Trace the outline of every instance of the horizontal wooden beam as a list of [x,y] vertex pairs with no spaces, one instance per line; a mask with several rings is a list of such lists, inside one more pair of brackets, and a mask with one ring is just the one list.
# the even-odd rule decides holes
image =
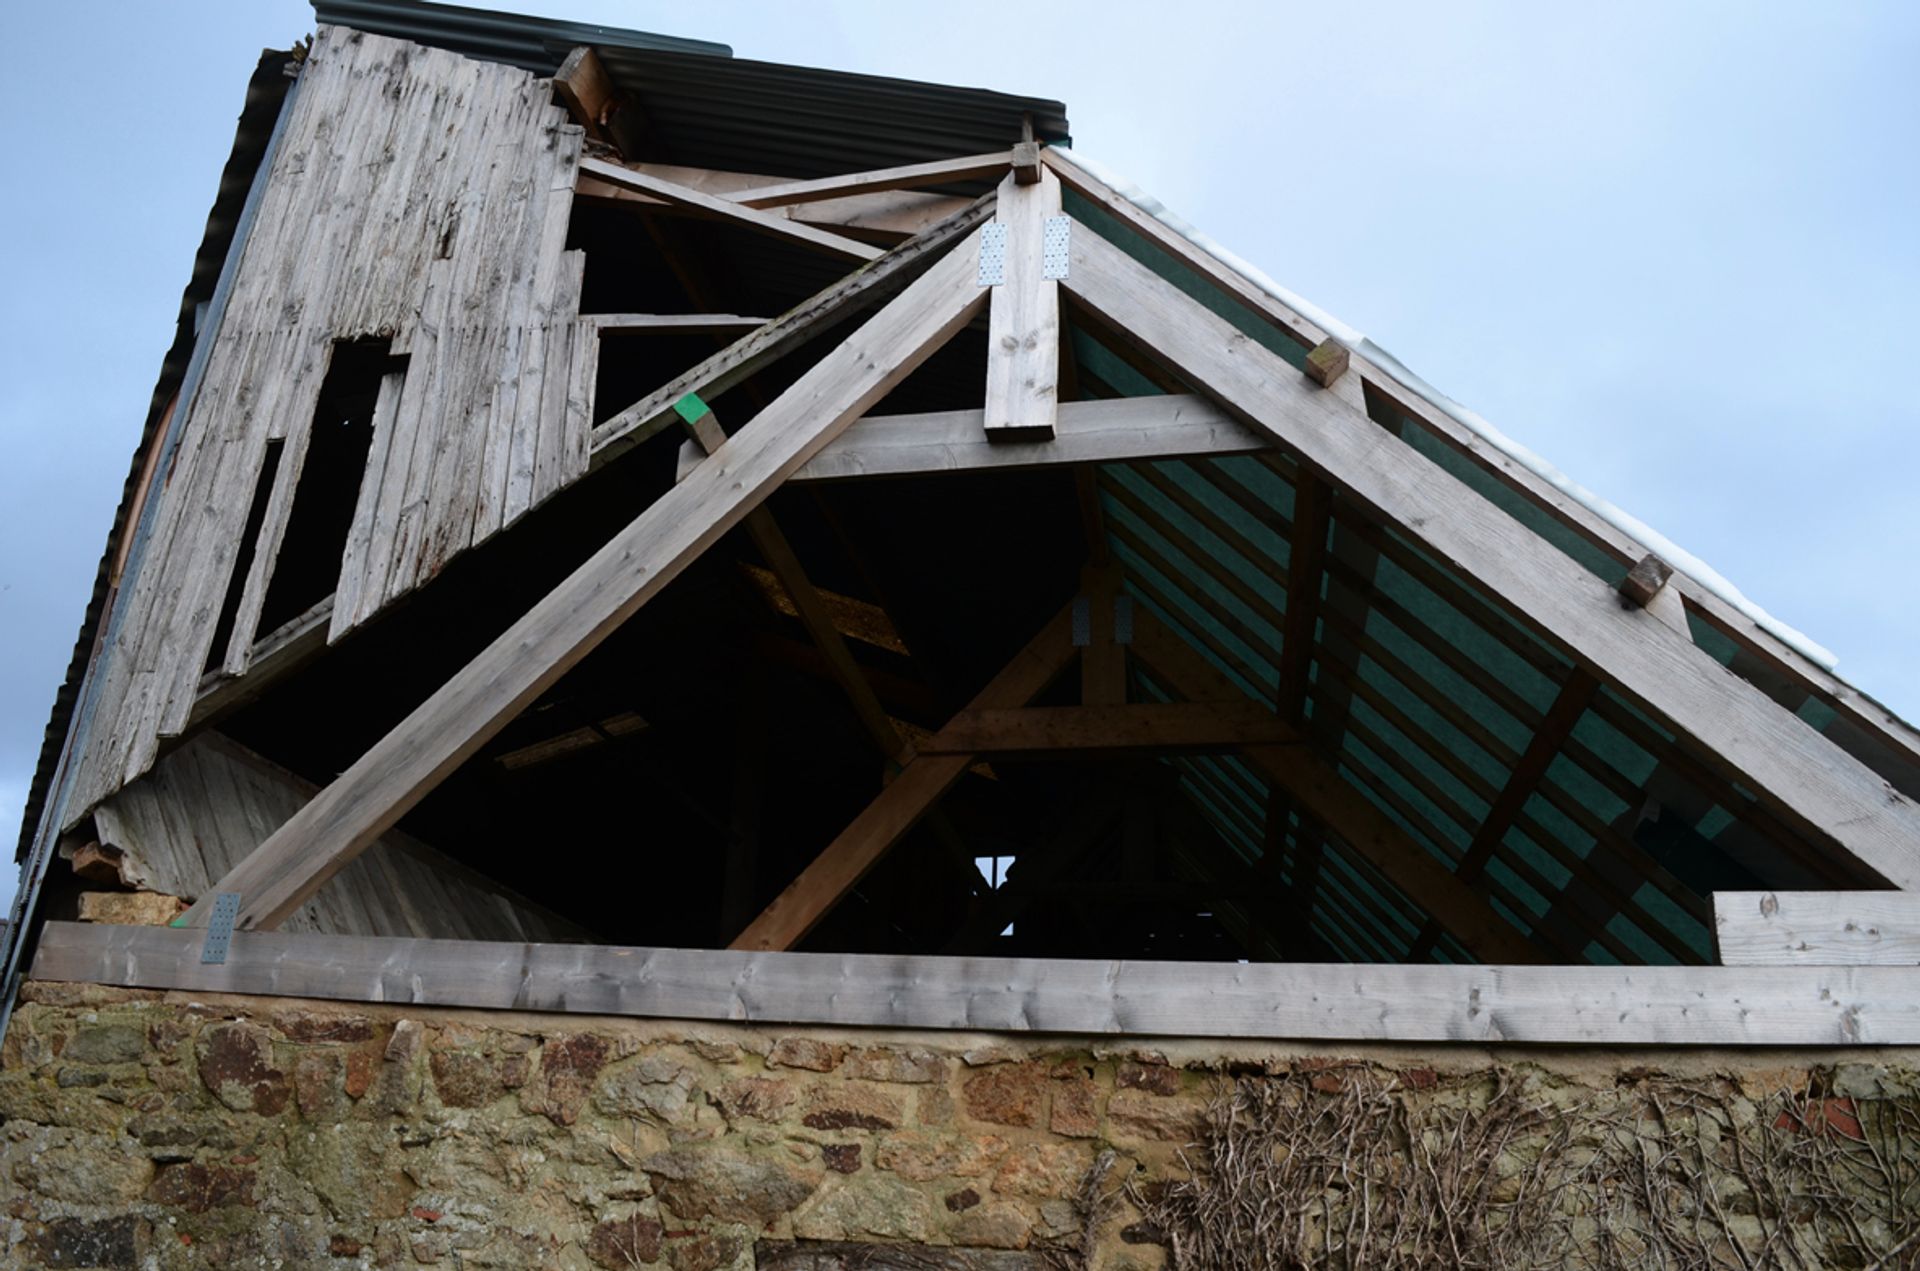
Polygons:
[[754,209],[821,201],[854,195],[1002,177],[1012,161],[1011,153],[1003,151],[805,180],[785,182],[737,191],[723,197]]
[[1774,892],[1715,892],[1712,897],[1718,958],[1726,966],[1791,966],[1876,965],[1913,967],[1920,964],[1920,893],[1910,891]]
[[215,992],[432,1006],[807,1025],[1305,1040],[1696,1046],[1920,1046],[1920,969],[1901,967],[1579,967],[1196,963],[757,952],[318,936],[277,932],[235,932],[225,963],[201,963],[202,933],[174,929],[48,922],[30,974],[36,979],[206,993]]
[[642,172],[602,160],[583,158],[580,162],[580,173],[619,188],[632,190],[657,199],[685,213],[728,222],[811,249],[866,262],[882,255],[880,248],[786,218],[778,217]]
[[[1008,470],[1056,465],[1118,462],[1246,454],[1270,448],[1269,442],[1202,398],[1178,395],[1060,403],[1052,441],[991,440],[984,435],[984,411],[979,409],[904,415],[867,416],[852,426],[790,479],[798,481],[837,481],[954,472]],[[701,452],[695,446],[681,451],[681,476],[697,462]]]
[[973,710],[961,711],[920,748],[924,754],[1050,754],[1062,757],[1135,752],[1218,752],[1245,746],[1293,744],[1301,738],[1261,703],[1242,701],[1095,705]]

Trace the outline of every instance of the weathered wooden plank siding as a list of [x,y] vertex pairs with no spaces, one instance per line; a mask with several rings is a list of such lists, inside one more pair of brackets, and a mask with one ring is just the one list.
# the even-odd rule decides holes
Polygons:
[[369,458],[342,564],[328,639],[337,639],[585,471],[596,335],[577,321],[583,257],[564,248],[583,134],[551,100],[549,82],[521,71],[341,28],[321,28],[300,80],[252,235],[246,244],[199,391],[189,405],[144,566],[127,594],[67,821],[152,767],[159,739],[184,731],[236,559],[268,440],[282,440],[282,470],[231,643],[216,658],[230,674],[243,672],[335,342],[384,338],[409,362],[382,385]]
[[[310,800],[316,788],[218,733],[205,733],[161,759],[150,772],[108,798],[94,814],[101,841],[124,852],[123,877],[145,889],[194,899]],[[288,929],[320,934],[497,940],[577,940],[580,930],[489,884],[412,837],[393,830],[343,870],[287,921]]]

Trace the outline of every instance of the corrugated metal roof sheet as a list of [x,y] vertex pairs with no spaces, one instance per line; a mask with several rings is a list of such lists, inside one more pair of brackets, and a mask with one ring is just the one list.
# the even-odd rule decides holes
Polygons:
[[639,101],[670,162],[785,177],[806,178],[1002,149],[1020,139],[1023,120],[1030,115],[1037,138],[1062,145],[1070,141],[1065,106],[1058,101],[966,88],[735,59],[725,60],[649,50],[617,49],[601,53],[611,75]]
[[1037,138],[1060,145],[1071,141],[1065,107],[1059,101],[992,91],[733,58],[728,46],[639,32],[408,0],[313,0],[318,21],[399,37],[551,76],[574,45],[592,44],[611,75],[641,107],[658,151],[639,158],[799,179],[1000,149],[1020,139],[1023,121],[1030,117]]
[[317,21],[405,39],[479,59],[509,64],[546,76],[552,75],[572,48],[585,44],[605,50],[616,48],[668,49],[723,58],[732,56],[726,44],[612,27],[413,0],[313,0]]

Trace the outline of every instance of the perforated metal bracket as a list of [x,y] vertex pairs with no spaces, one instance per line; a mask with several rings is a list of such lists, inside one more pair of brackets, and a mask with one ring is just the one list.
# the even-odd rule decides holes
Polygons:
[[1091,646],[1091,599],[1084,594],[1075,598],[1072,607],[1071,621],[1072,627],[1072,645],[1079,649]]
[[1114,642],[1122,646],[1131,644],[1133,632],[1133,600],[1131,596],[1122,594],[1114,598]]
[[1071,217],[1064,215],[1048,217],[1043,226],[1042,249],[1042,277],[1046,279],[1066,279],[1069,275],[1069,258]]
[[979,287],[988,287],[1002,284],[1005,280],[1005,264],[1008,229],[1004,223],[992,222],[982,227],[980,235],[977,280]]
[[217,892],[210,914],[200,959],[203,964],[224,964],[227,958],[232,932],[240,910],[241,893]]

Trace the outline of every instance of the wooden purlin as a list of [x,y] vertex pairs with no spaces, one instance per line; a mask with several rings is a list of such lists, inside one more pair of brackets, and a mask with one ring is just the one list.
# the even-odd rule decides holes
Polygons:
[[[216,890],[242,893],[240,927],[273,926],[289,913],[644,604],[843,428],[873,405],[971,319],[985,301],[973,279],[972,243],[966,240],[942,258],[815,365],[733,437],[692,477],[664,494],[399,724],[221,881]],[[208,905],[198,902],[185,920],[205,924]]]
[[[450,558],[585,471],[591,364],[574,332],[582,257],[563,251],[581,134],[551,102],[547,83],[516,69],[342,28],[322,27],[304,64],[224,309],[195,399],[178,405],[185,416],[144,564],[117,602],[116,638],[101,654],[98,708],[65,810],[67,824],[152,765],[161,740],[187,729],[269,441],[282,444],[280,468],[230,641],[212,660],[230,676],[250,666],[261,611],[334,341],[389,338],[408,368],[385,394],[330,617],[335,638],[431,576]],[[522,454],[525,464],[506,515],[480,514],[494,454]],[[501,400],[502,385],[517,389],[524,406]]]

